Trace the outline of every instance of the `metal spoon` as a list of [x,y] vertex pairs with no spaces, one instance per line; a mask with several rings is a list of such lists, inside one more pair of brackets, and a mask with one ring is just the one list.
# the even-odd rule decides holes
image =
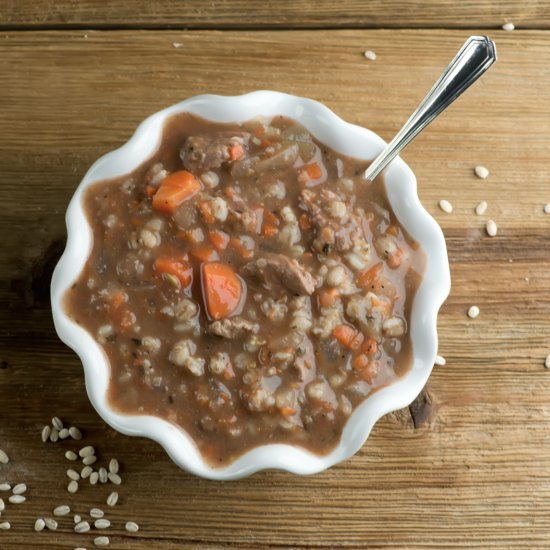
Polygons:
[[372,181],[400,152],[404,147],[447,107],[478,79],[497,59],[495,43],[486,36],[472,36],[466,42],[418,107],[393,139],[368,167],[364,175],[366,179]]

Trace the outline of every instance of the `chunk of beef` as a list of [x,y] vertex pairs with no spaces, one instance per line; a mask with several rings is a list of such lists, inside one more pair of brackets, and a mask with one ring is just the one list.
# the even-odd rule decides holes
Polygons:
[[247,264],[241,269],[241,273],[245,276],[249,276],[256,277],[262,281],[268,289],[272,289],[275,285],[280,285],[300,295],[311,295],[315,289],[316,281],[312,275],[294,259],[289,258],[281,254],[269,253]]
[[215,321],[209,325],[209,330],[212,334],[229,339],[241,338],[248,333],[253,334],[257,334],[259,331],[259,324],[250,321],[242,317],[236,316],[238,317],[228,318],[221,320]]
[[198,173],[221,167],[226,162],[230,160],[230,148],[236,144],[246,146],[249,138],[248,133],[240,136],[235,135],[228,137],[190,136],[186,140],[184,145],[180,151],[180,157],[183,163],[184,167],[194,173]]

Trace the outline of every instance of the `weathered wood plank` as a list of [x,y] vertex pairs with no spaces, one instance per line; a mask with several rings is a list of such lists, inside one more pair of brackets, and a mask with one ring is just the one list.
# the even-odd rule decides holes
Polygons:
[[[172,549],[186,547],[269,548],[273,547],[546,548],[550,545],[550,373],[543,367],[550,331],[550,278],[548,254],[550,219],[541,208],[550,198],[548,187],[550,108],[546,99],[550,81],[550,35],[544,32],[496,33],[500,59],[495,68],[406,150],[404,157],[417,174],[422,201],[440,222],[447,237],[454,289],[440,316],[440,347],[449,364],[436,368],[428,386],[433,408],[430,419],[415,429],[408,411],[393,413],[377,424],[366,446],[353,459],[322,474],[306,478],[268,471],[235,483],[211,483],[180,472],[155,443],[116,434],[101,422],[87,401],[78,358],[57,340],[48,308],[48,278],[64,239],[63,212],[77,183],[94,158],[126,141],[138,122],[152,112],[191,95],[206,92],[233,94],[259,88],[272,88],[320,99],[347,120],[367,126],[390,139],[468,34],[460,31],[380,31],[212,32],[42,32],[0,34],[0,192],[4,206],[0,226],[0,444],[13,460],[0,468],[0,479],[28,482],[29,502],[2,513],[2,520],[12,521],[12,530],[0,533],[2,549],[91,546],[90,536],[74,534],[68,519],[57,532],[33,533],[34,519],[67,501],[79,514],[103,502],[111,487],[83,487],[74,497],[65,492],[67,463],[60,450],[75,447],[68,443],[45,446],[40,442],[40,427],[56,413],[84,428],[87,442],[98,446],[102,461],[116,455],[124,465],[120,506],[111,511],[113,548]],[[482,224],[490,215],[500,224],[498,238],[485,237]],[[137,536],[125,536],[122,527],[128,518],[143,526]],[[478,180],[471,170],[480,162],[492,171],[488,180]],[[449,216],[436,207],[440,198],[450,199],[456,210]],[[489,211],[482,219],[472,212],[481,199],[489,201]],[[464,312],[474,303],[482,309],[479,318],[471,321]],[[360,54],[367,46],[379,55],[369,64]]]
[[415,0],[348,0],[337,2],[325,0],[314,2],[307,0],[280,0],[274,5],[263,0],[165,0],[152,2],[145,0],[82,0],[78,2],[71,0],[3,0],[0,4],[0,28],[80,27],[85,28],[312,28],[378,28],[435,28],[497,28],[506,22],[513,22],[520,28],[550,28],[550,4],[535,0],[508,0],[504,2],[494,0],[474,1],[435,0],[419,3]]

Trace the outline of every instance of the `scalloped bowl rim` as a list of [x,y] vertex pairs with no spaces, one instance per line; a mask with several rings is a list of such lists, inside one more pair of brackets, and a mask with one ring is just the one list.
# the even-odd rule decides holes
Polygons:
[[269,444],[254,448],[224,467],[213,468],[205,462],[193,441],[183,429],[160,418],[148,415],[124,415],[113,410],[107,399],[110,368],[106,354],[89,333],[70,319],[62,308],[62,296],[79,275],[89,256],[92,245],[92,233],[82,207],[83,191],[94,182],[128,173],[154,154],[159,146],[164,122],[171,114],[190,112],[217,122],[245,121],[258,116],[284,115],[296,119],[321,141],[343,154],[368,160],[374,159],[386,143],[372,131],[346,122],[322,104],[313,100],[271,91],[258,91],[238,96],[201,95],[193,97],[153,114],[141,123],[130,140],[121,147],[103,156],[92,165],[76,190],[66,212],[67,238],[66,248],[55,269],[51,284],[52,313],[56,330],[61,340],[77,353],[83,363],[87,393],[95,409],[105,421],[115,429],[127,435],[148,437],[161,444],[174,462],[187,471],[206,478],[221,480],[237,479],[267,468],[281,469],[301,475],[317,473],[355,454],[365,442],[375,422],[385,414],[407,406],[415,399],[427,381],[432,369],[437,351],[437,317],[439,309],[450,292],[450,274],[444,237],[440,227],[422,206],[417,195],[416,179],[412,171],[401,158],[396,158],[385,172],[385,182],[389,200],[397,217],[412,237],[420,243],[427,255],[426,271],[413,302],[410,324],[413,352],[413,367],[398,381],[367,398],[353,413],[346,423],[340,443],[329,455],[319,456],[299,447],[283,444]]

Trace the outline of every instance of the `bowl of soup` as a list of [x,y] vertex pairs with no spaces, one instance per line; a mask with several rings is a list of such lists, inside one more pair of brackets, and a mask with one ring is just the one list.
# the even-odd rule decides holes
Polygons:
[[365,169],[386,144],[372,132],[344,121],[319,102],[275,92],[262,91],[234,97],[208,95],[193,97],[147,118],[125,145],[101,158],[92,166],[76,190],[66,213],[69,240],[52,278],[52,312],[59,337],[78,354],[83,364],[88,395],[99,414],[116,430],[157,440],[179,466],[194,474],[213,479],[235,479],[265,468],[280,468],[299,474],[317,473],[354,454],[363,445],[374,423],[383,415],[408,405],[427,382],[437,351],[437,314],[451,287],[443,232],[418,201],[414,174],[399,157],[374,183],[364,180]]

